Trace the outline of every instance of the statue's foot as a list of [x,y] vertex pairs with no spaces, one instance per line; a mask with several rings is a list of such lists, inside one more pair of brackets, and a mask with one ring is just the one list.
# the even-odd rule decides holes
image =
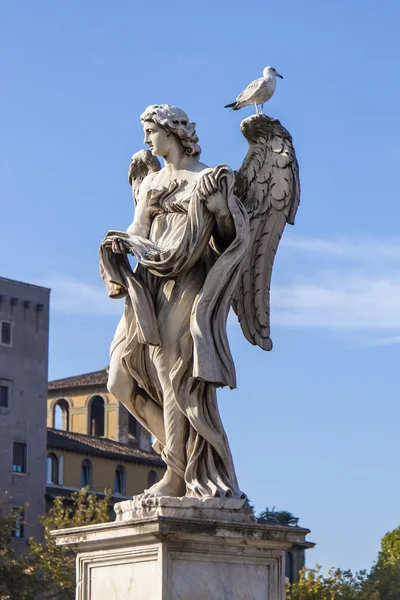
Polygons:
[[145,499],[157,496],[164,496],[181,497],[185,496],[186,490],[186,485],[183,479],[168,467],[164,477],[141,495],[141,498]]

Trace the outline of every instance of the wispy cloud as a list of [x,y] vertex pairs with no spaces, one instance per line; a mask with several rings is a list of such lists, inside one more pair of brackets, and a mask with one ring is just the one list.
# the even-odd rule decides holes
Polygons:
[[377,337],[371,340],[368,344],[370,346],[385,346],[396,345],[400,343],[400,335],[394,335],[396,336],[391,336]]
[[382,266],[382,261],[396,262],[400,265],[400,238],[380,239],[354,237],[354,238],[337,237],[329,239],[301,237],[296,235],[291,234],[286,236],[282,244],[284,248],[321,256],[329,256],[346,259],[371,263],[379,260]]
[[51,288],[51,309],[58,312],[93,315],[121,315],[123,308],[123,300],[110,300],[104,287],[100,285],[89,284],[75,278],[67,276],[50,276],[43,279],[43,284]]
[[400,275],[389,277],[372,277],[353,275],[349,273],[343,275],[333,271],[313,279],[291,283],[287,286],[276,286],[272,288],[272,318],[275,324],[302,327],[318,327],[333,329],[362,330],[370,332],[400,332]]
[[302,273],[296,273],[290,282],[272,286],[272,318],[274,323],[287,326],[309,327],[360,332],[370,335],[370,343],[374,345],[384,345],[400,343],[400,238],[382,239],[352,238],[337,237],[329,239],[313,238],[304,238],[294,235],[288,235],[283,245],[287,252],[295,251],[299,258],[299,267]]

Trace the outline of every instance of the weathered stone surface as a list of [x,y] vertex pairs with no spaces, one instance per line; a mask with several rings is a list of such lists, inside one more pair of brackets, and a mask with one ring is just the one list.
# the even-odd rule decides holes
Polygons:
[[[148,496],[231,497],[242,498],[228,442],[219,413],[216,394],[217,387],[236,387],[235,369],[228,343],[226,324],[229,309],[233,305],[245,337],[264,350],[271,350],[269,294],[273,261],[286,223],[293,224],[300,198],[297,161],[290,134],[277,120],[258,114],[244,120],[240,128],[250,147],[240,169],[235,172],[225,164],[211,168],[199,160],[201,151],[194,124],[182,110],[170,105],[151,105],[141,116],[145,142],[151,150],[133,154],[128,177],[133,189],[136,206],[134,220],[125,232],[109,230],[100,247],[100,270],[109,296],[114,299],[125,298],[124,314],[118,325],[112,345],[108,389],[155,436],[154,448],[161,453],[167,465],[166,475],[146,492]],[[277,72],[268,66],[264,75],[274,88]],[[133,273],[126,254],[134,255],[139,263]],[[246,100],[261,104],[268,98],[257,95]],[[158,514],[165,514],[166,506],[159,506]],[[165,161],[162,169],[157,156]]]
[[242,523],[248,522],[252,523],[256,521],[249,508],[246,498],[218,498],[214,497],[194,498],[186,497],[182,498],[170,497],[148,497],[144,494],[134,497],[133,499],[117,503],[114,507],[117,522],[137,521],[157,517],[172,517],[180,519],[193,519],[218,520]]
[[[133,155],[128,175],[136,205],[134,221],[125,232],[109,231],[100,247],[102,277],[110,298],[125,298],[125,309],[112,343],[108,389],[155,437],[154,448],[161,453],[168,467],[163,478],[140,496],[116,506],[117,522],[57,533],[58,543],[78,545],[78,600],[284,600],[284,552],[294,544],[302,544],[308,530],[255,523],[237,479],[227,437],[219,414],[216,393],[217,387],[236,387],[235,369],[229,347],[226,326],[228,313],[232,304],[246,339],[265,350],[270,350],[269,293],[273,261],[286,222],[293,224],[300,197],[297,162],[290,135],[278,121],[255,114],[240,125],[250,147],[241,168],[235,173],[226,164],[211,168],[199,161],[201,151],[195,129],[185,113],[172,105],[150,105],[141,116],[145,139],[151,151]],[[139,263],[133,272],[125,254],[133,254]],[[162,169],[155,156],[165,159]]]
[[74,546],[77,550],[77,600],[284,600],[284,573],[285,551],[294,544],[304,544],[308,529],[246,522],[240,523],[226,522],[222,513],[219,520],[193,519],[181,519],[169,517],[156,517],[139,520],[111,523],[54,532],[58,544]]

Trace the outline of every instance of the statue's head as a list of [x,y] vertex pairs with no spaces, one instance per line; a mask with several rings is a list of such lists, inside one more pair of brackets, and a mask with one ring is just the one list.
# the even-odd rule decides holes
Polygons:
[[195,129],[195,123],[190,122],[185,112],[174,106],[164,104],[162,105],[152,105],[146,108],[140,118],[145,132],[144,142],[148,145],[153,154],[157,156],[166,156],[171,145],[171,141],[178,142],[181,148],[183,153],[194,158],[198,159],[201,153],[201,148],[198,143],[198,139]]

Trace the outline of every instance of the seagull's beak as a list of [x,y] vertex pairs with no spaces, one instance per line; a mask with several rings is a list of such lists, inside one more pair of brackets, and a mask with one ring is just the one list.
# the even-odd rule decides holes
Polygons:
[[280,78],[283,79],[283,76],[276,72],[275,75]]

